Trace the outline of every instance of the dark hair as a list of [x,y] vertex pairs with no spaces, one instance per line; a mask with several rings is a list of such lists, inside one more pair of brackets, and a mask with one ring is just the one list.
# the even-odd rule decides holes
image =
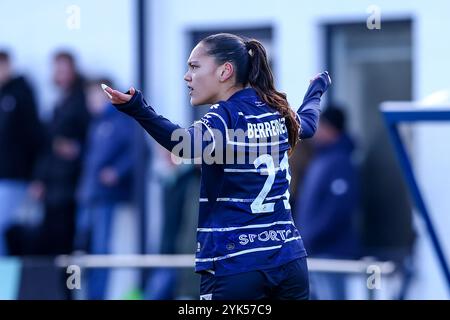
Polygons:
[[54,54],[54,61],[61,60],[67,60],[74,70],[76,69],[75,57],[74,56],[71,52],[67,51],[59,51]]
[[75,55],[69,51],[65,50],[61,50],[56,52],[53,56],[53,61],[64,60],[68,62],[70,66],[73,71],[75,79],[71,87],[74,88],[83,88],[85,85],[85,79],[83,75],[79,72],[77,68]]
[[342,132],[345,130],[346,121],[346,117],[342,107],[335,105],[333,105],[329,104],[325,109],[323,113],[322,111],[321,117],[321,121],[325,121],[337,130],[337,131]]
[[294,112],[289,105],[286,94],[279,92],[275,89],[273,75],[268,60],[265,48],[258,40],[243,38],[236,35],[225,33],[221,33],[206,37],[200,42],[206,45],[208,55],[213,56],[218,64],[222,64],[226,62],[231,62],[234,66],[236,70],[236,82],[245,86],[249,85],[257,92],[259,97],[267,104],[277,109],[280,114],[286,119],[286,124],[288,131],[289,142],[291,146],[290,154],[299,140],[298,134],[300,125]]
[[0,61],[5,62],[9,62],[10,60],[10,56],[8,52],[3,50],[0,50]]

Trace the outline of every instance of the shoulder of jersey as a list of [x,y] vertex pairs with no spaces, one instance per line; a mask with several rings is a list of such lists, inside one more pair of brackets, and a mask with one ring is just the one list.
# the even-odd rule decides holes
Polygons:
[[233,105],[227,102],[220,101],[219,103],[212,105],[207,113],[217,114],[220,115],[225,118],[226,117],[230,117],[230,120],[234,112],[234,108]]
[[219,102],[219,103],[212,105],[209,110],[211,112],[218,111],[224,109],[225,105],[225,102]]
[[231,129],[236,120],[235,114],[237,114],[236,110],[235,112],[235,107],[230,103],[228,102],[222,101],[218,103],[211,106],[209,110],[206,114],[205,117],[211,116],[215,116],[219,118],[225,123],[227,124],[227,128]]

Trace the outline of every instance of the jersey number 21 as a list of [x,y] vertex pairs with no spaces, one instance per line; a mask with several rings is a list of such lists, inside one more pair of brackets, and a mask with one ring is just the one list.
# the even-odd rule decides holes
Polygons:
[[252,202],[251,207],[252,213],[256,214],[261,213],[266,213],[273,212],[274,210],[275,203],[273,202],[264,203],[265,200],[278,199],[276,198],[284,197],[284,205],[287,210],[291,208],[289,202],[290,195],[289,190],[289,186],[291,179],[289,171],[288,154],[286,152],[280,164],[280,171],[286,171],[286,178],[288,181],[288,187],[285,193],[281,196],[266,198],[270,191],[275,180],[276,170],[273,157],[269,154],[265,154],[260,156],[254,161],[254,165],[256,169],[265,164],[267,168],[268,177],[262,189],[256,199]]

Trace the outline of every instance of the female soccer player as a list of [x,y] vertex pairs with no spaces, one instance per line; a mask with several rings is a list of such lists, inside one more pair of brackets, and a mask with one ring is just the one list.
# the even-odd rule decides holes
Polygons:
[[328,72],[322,73],[312,80],[302,105],[296,113],[290,108],[285,95],[276,90],[264,47],[256,40],[248,40],[232,34],[216,34],[203,39],[193,50],[188,61],[188,70],[184,77],[188,87],[192,105],[212,105],[208,113],[188,129],[181,128],[160,115],[145,101],[141,92],[131,88],[126,94],[107,88],[113,104],[121,111],[136,119],[155,140],[168,150],[184,158],[201,159],[202,174],[197,235],[196,272],[201,274],[200,298],[205,300],[242,299],[309,299],[309,284],[305,250],[299,232],[294,225],[289,204],[289,188],[290,178],[288,156],[299,140],[312,137],[315,133],[320,113],[320,99],[331,83]]

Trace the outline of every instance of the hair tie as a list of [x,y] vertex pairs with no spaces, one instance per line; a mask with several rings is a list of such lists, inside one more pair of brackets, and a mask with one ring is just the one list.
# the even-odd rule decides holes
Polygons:
[[245,48],[246,48],[248,53],[250,57],[253,57],[254,55],[254,50],[252,49],[249,41],[244,41]]

